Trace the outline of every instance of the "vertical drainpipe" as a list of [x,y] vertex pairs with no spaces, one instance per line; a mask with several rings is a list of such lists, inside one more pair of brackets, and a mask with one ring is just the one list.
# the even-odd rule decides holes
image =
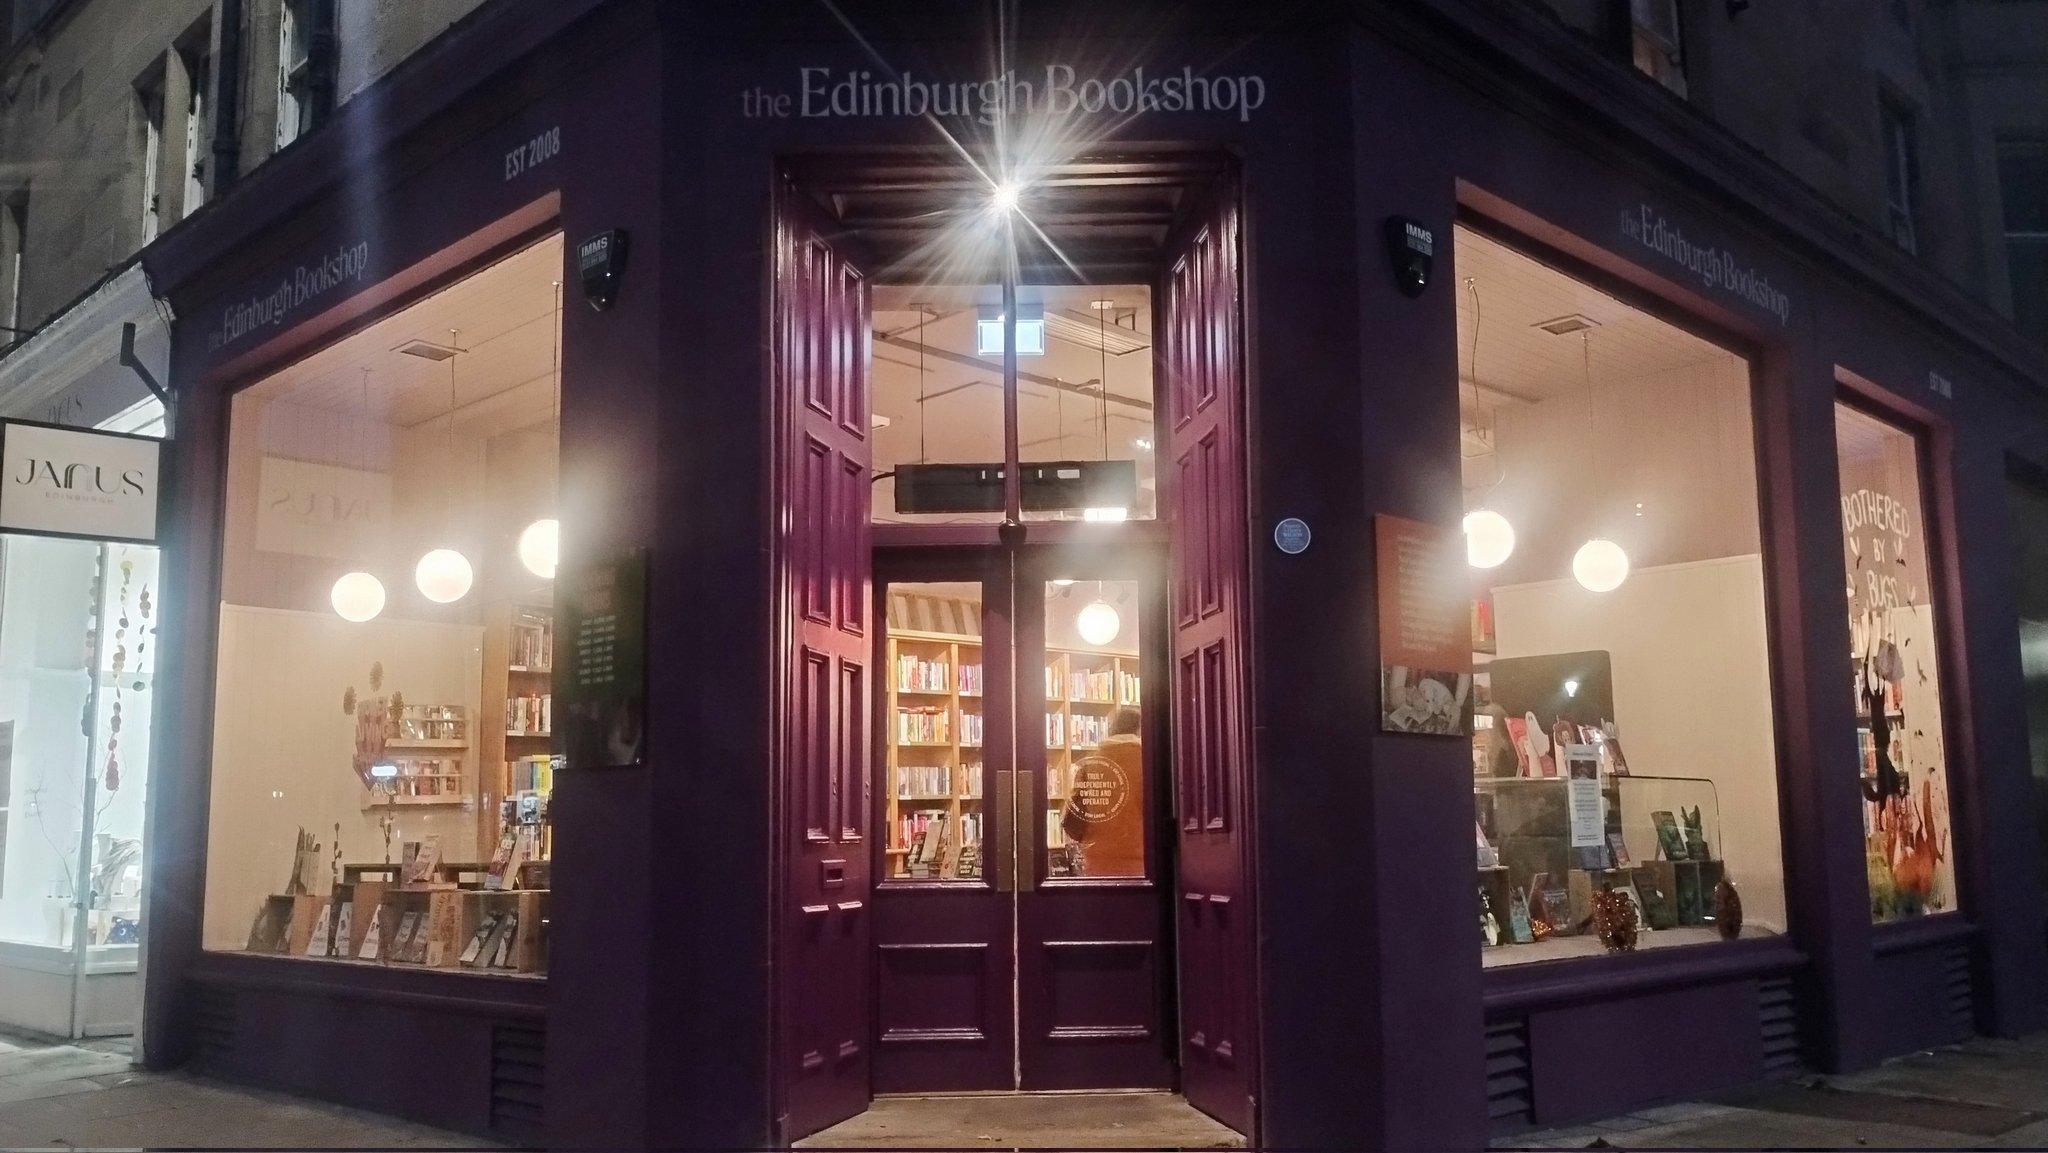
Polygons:
[[309,97],[312,105],[311,123],[316,126],[326,122],[335,108],[337,89],[338,53],[337,0],[310,0],[310,36],[308,45]]
[[243,22],[244,0],[219,0],[217,16],[220,35],[215,71],[215,99],[216,121],[213,139],[214,186],[210,197],[217,198],[228,190],[238,177],[241,140],[240,115],[244,79],[243,53],[244,31]]

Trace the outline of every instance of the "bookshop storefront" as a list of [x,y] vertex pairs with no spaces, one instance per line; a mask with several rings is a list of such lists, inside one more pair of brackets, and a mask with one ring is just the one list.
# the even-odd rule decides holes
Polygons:
[[851,25],[809,3],[746,16],[592,0],[494,9],[451,33],[153,249],[152,280],[173,299],[182,461],[167,514],[165,640],[187,657],[157,685],[159,765],[186,767],[154,817],[147,1056],[517,1141],[610,1146],[773,1146],[829,1129],[888,1093],[1155,1089],[1273,1146],[1482,1146],[1490,1132],[1573,1121],[1805,1068],[1842,1069],[1969,1033],[2036,1027],[2043,959],[2004,513],[1958,497],[2004,479],[2007,448],[2048,429],[2026,367],[1964,319],[1929,315],[1797,206],[1769,215],[1693,189],[1780,176],[1693,146],[1644,113],[1619,143],[1510,112],[1561,97],[1504,55],[1427,22],[1260,24],[1242,16],[1038,11],[998,38],[982,14],[879,5]]

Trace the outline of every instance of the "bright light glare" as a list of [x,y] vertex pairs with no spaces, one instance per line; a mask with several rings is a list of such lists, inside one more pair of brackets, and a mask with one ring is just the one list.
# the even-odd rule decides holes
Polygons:
[[1123,507],[1093,507],[1084,509],[1084,520],[1088,522],[1103,523],[1120,523],[1128,520],[1128,509]]
[[1020,191],[1016,184],[1007,181],[995,185],[992,194],[992,206],[996,212],[1006,215],[1013,212],[1018,208],[1020,200]]

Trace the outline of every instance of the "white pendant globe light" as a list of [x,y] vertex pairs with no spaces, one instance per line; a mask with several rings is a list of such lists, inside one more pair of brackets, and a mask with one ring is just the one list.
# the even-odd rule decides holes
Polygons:
[[1582,545],[1573,558],[1572,571],[1578,582],[1589,591],[1603,593],[1615,590],[1627,579],[1630,571],[1630,561],[1625,551],[1615,542],[1602,538],[1595,538]]
[[1516,537],[1512,524],[1501,514],[1485,508],[1466,513],[1462,523],[1467,547],[1468,564],[1475,569],[1493,569],[1504,563],[1515,549]]
[[1076,628],[1083,640],[1092,646],[1104,646],[1112,642],[1121,631],[1121,616],[1114,607],[1105,601],[1097,599],[1081,609],[1076,618]]
[[536,576],[551,580],[556,576],[559,560],[559,521],[554,518],[544,518],[535,521],[523,531],[517,543],[517,553],[522,564]]
[[455,549],[439,548],[426,553],[419,561],[415,571],[416,584],[420,592],[433,602],[445,604],[459,600],[469,592],[473,582],[473,571],[469,561]]
[[382,583],[372,574],[360,571],[352,571],[339,578],[332,587],[330,597],[332,607],[339,616],[352,623],[364,623],[378,616],[385,606],[386,594]]

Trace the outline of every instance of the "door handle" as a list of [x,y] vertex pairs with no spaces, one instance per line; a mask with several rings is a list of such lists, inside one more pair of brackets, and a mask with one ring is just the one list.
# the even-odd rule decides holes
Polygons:
[[[996,773],[996,788],[995,792],[996,818],[994,828],[999,831],[999,839],[995,841],[992,862],[996,892],[1010,892],[1014,889],[1016,865],[1014,817],[1015,819],[1015,771],[1004,770]],[[989,847],[985,836],[985,854]]]
[[[1043,834],[1037,823],[1045,808],[1036,795],[1016,797],[1014,804],[1016,809],[1024,815],[1014,837],[1015,855],[1015,887],[1017,892],[1029,892],[1035,889],[1038,847],[1043,841]],[[1022,773],[1018,775],[1018,787],[1028,790],[1037,777],[1030,773]]]

